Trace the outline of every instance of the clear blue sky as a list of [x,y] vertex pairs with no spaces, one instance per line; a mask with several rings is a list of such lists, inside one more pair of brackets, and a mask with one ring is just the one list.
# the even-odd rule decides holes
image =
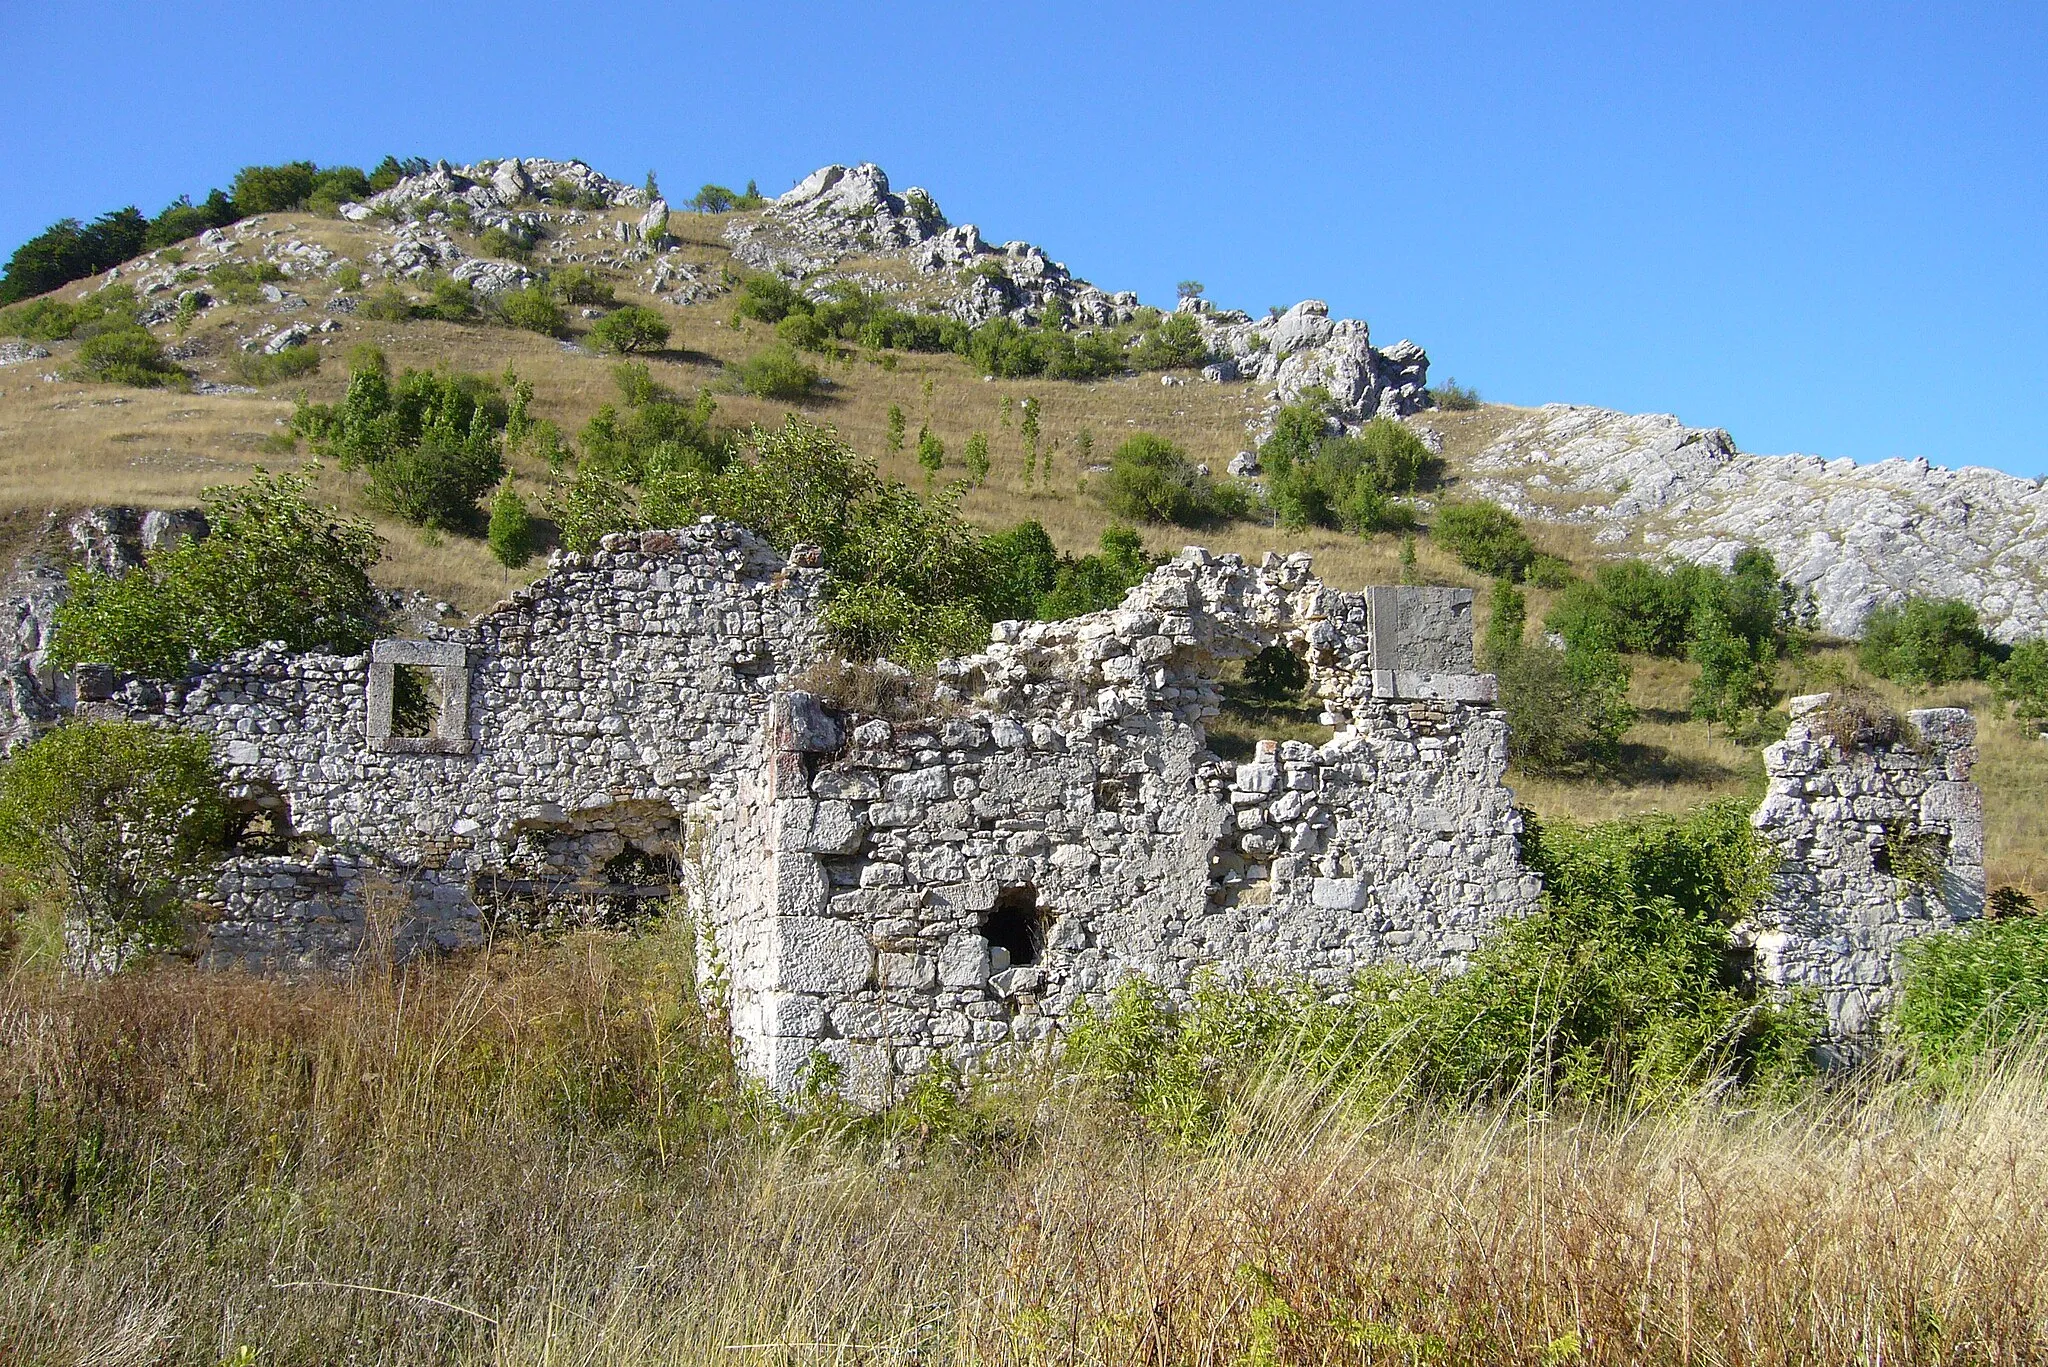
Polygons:
[[55,218],[203,193],[244,163],[299,158],[369,165],[387,152],[433,156],[576,155],[621,178],[655,169],[671,193],[710,179],[778,192],[817,165],[871,158],[992,238],[1028,237],[1096,283],[1170,301],[1177,279],[1199,277],[1217,302],[1257,310],[1309,296],[1429,348],[1434,368],[1505,402],[1589,402],[1729,428],[1746,450],[1989,464],[2033,477],[2048,470],[2048,7],[1839,4],[1542,6],[1161,4],[961,5],[227,3],[39,5],[0,6],[11,116],[0,122],[0,253]]

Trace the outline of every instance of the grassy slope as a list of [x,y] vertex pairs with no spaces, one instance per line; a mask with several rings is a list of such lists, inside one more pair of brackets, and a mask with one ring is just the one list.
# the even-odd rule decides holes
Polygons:
[[[343,331],[319,340],[328,358],[318,374],[259,395],[203,397],[40,380],[66,362],[71,344],[55,343],[53,359],[0,370],[0,507],[31,511],[0,519],[0,552],[23,545],[47,506],[120,501],[151,505],[187,504],[206,486],[240,478],[256,465],[289,466],[302,457],[264,453],[297,392],[331,401],[346,383],[341,355],[355,342],[374,341],[398,367],[443,365],[495,374],[512,367],[537,386],[536,411],[572,433],[614,392],[608,359],[570,352],[545,338],[497,326],[378,322],[343,316]],[[892,403],[905,410],[912,435],[928,419],[955,464],[970,432],[991,435],[994,475],[964,503],[968,515],[990,526],[1036,517],[1065,551],[1090,550],[1109,519],[1081,490],[1075,438],[1088,429],[1100,460],[1130,431],[1166,434],[1218,471],[1247,441],[1244,423],[1262,404],[1263,391],[1249,385],[1162,385],[1156,374],[1095,382],[987,381],[961,357],[910,354],[890,368],[855,356],[824,364],[830,386],[803,411],[837,430],[899,480],[923,482],[912,452],[885,450],[886,414]],[[1757,748],[1716,735],[1684,716],[1690,666],[1639,660],[1634,695],[1641,715],[1618,778],[1578,782],[1513,776],[1519,797],[1543,813],[1596,817],[1684,807],[1712,795],[1754,791],[1762,778]],[[2048,746],[2009,723],[1993,722],[1982,687],[1893,696],[1903,705],[1962,700],[1981,718],[1991,882],[2048,890]],[[390,546],[381,577],[477,610],[516,584],[474,540],[428,536],[389,519],[375,518]],[[1200,532],[1149,528],[1146,541],[1159,552],[1196,540],[1222,551],[1311,550],[1323,577],[1343,588],[1398,580],[1397,541],[1237,525]],[[725,299],[678,309],[620,287],[621,300],[658,303],[675,326],[670,349],[649,361],[658,381],[682,392],[723,384],[723,367],[765,344],[770,330],[756,323],[732,329]],[[187,364],[200,377],[228,381],[235,342],[266,315],[262,307],[213,309],[188,335],[205,353]],[[1454,488],[1459,463],[1522,413],[1490,405],[1475,412],[1431,416],[1443,435]],[[998,420],[1001,399],[1038,398],[1052,474],[1025,487],[1023,438]],[[368,233],[351,225],[300,215],[273,215],[264,224],[363,260]],[[677,215],[670,221],[688,257],[715,268],[729,262],[718,216]],[[1583,529],[1541,525],[1531,528],[1541,547],[1585,567],[1598,557]],[[789,406],[721,392],[721,422],[777,422]],[[1482,584],[1425,539],[1417,568],[1432,582]],[[355,479],[330,470],[324,489],[342,507],[366,514]],[[530,496],[543,489],[547,472],[537,466],[516,471]],[[1532,593],[1531,619],[1540,619],[1547,595]],[[1855,671],[1837,651],[1823,669]],[[301,282],[316,310],[324,296]]]

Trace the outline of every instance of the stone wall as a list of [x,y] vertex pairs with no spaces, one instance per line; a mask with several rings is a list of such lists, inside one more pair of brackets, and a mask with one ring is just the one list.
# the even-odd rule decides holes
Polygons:
[[[991,1067],[1045,1040],[1132,973],[1183,993],[1200,972],[1307,975],[1333,988],[1374,961],[1456,968],[1499,919],[1531,908],[1539,889],[1521,863],[1491,678],[1473,672],[1470,592],[1448,589],[1329,590],[1300,555],[1252,564],[1191,549],[1149,576],[1116,609],[1058,623],[1001,623],[984,653],[945,663],[917,716],[848,714],[798,686],[820,653],[821,572],[732,526],[609,537],[596,555],[559,557],[546,577],[466,629],[378,643],[362,657],[247,650],[168,690],[81,670],[84,711],[158,717],[210,733],[251,826],[250,846],[223,870],[206,959],[269,972],[345,965],[371,947],[401,954],[473,944],[501,926],[620,919],[680,891],[698,915],[705,977],[727,1004],[746,1068],[786,1089],[816,1056],[840,1064],[850,1094],[878,1102],[929,1066]],[[1206,748],[1226,663],[1277,645],[1300,654],[1331,739],[1257,744],[1244,763],[1226,763]]]
[[1982,796],[1969,777],[1976,758],[1974,722],[1966,711],[1951,708],[1914,711],[1897,721],[1821,693],[1793,699],[1787,737],[1765,750],[1769,788],[1753,822],[1781,858],[1754,937],[1759,979],[1778,988],[1812,990],[1827,1014],[1830,1052],[1847,1058],[1862,1050],[1896,983],[1901,947],[1914,938],[1980,917],[1985,899]]

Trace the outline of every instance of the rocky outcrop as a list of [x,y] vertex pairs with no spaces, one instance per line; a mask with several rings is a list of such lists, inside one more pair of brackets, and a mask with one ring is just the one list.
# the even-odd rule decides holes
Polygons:
[[[896,196],[880,166],[822,167],[756,217],[736,220],[724,231],[738,261],[803,280],[824,275],[852,257],[893,256],[906,260],[919,274],[941,284],[939,311],[975,326],[1001,316],[1034,326],[1053,314],[1075,329],[1129,323],[1140,308],[1135,293],[1102,291],[1029,242],[988,245],[973,224],[950,225],[926,191],[913,189]],[[1363,320],[1331,320],[1326,303],[1310,300],[1265,321],[1189,299],[1180,306],[1195,313],[1213,359],[1203,378],[1219,383],[1240,380],[1266,385],[1271,405],[1294,401],[1313,386],[1329,392],[1337,421],[1351,429],[1376,416],[1402,416],[1427,408],[1427,355],[1407,340],[1383,351],[1373,347]],[[1270,422],[1272,407],[1253,427]]]
[[1548,405],[1511,427],[1466,464],[1473,489],[1535,519],[1591,525],[1598,543],[1725,567],[1745,544],[1769,549],[1790,581],[1812,594],[1821,628],[1844,637],[1858,635],[1873,608],[1911,596],[1960,598],[1976,607],[1993,635],[2008,642],[2048,632],[2048,492],[2035,482],[1977,466],[1951,470],[1918,460],[1893,459],[1866,465],[1808,456],[1760,456],[1741,453],[1724,430],[1687,428],[1669,415],[1632,415],[1581,406]]

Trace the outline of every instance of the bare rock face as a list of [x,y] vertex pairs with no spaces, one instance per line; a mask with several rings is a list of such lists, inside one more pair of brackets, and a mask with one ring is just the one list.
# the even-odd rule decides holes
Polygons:
[[1867,465],[1808,456],[1760,456],[1741,453],[1725,430],[1687,428],[1669,415],[1632,415],[1581,406],[1548,405],[1504,433],[1476,457],[1470,467],[1478,490],[1529,517],[1595,526],[1595,539],[1613,546],[1726,567],[1746,544],[1768,549],[1793,584],[1811,591],[1821,629],[1843,636],[1859,635],[1872,609],[1913,596],[1962,599],[1978,609],[1990,634],[2007,642],[2048,632],[2048,494],[2035,482],[1981,467],[1951,470],[1919,460],[1892,459]]
[[[1229,367],[1229,376],[1271,385],[1275,403],[1295,403],[1309,388],[1321,388],[1330,395],[1334,417],[1349,431],[1376,417],[1402,417],[1428,407],[1427,379],[1428,357],[1420,347],[1406,339],[1383,351],[1373,347],[1364,320],[1331,320],[1326,302],[1306,299],[1280,314],[1258,321],[1239,311],[1218,311],[1201,299],[1188,299],[1179,308],[1196,316],[1218,367]],[[1270,425],[1271,409],[1256,426],[1262,429]]]

